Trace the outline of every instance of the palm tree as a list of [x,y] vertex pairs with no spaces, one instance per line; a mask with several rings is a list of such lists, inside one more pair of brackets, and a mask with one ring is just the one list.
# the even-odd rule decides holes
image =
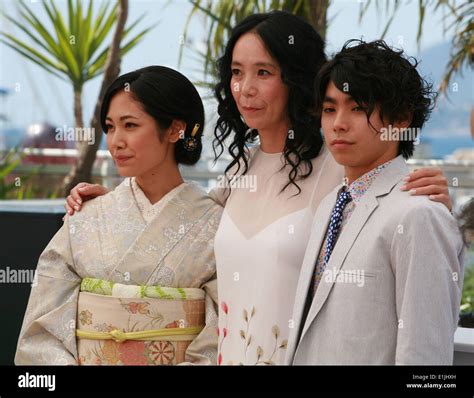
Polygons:
[[[93,0],[89,1],[85,14],[82,7],[83,0],[68,0],[68,17],[66,22],[53,0],[46,0],[42,3],[53,28],[50,32],[37,17],[34,11],[26,5],[24,1],[19,1],[21,22],[11,16],[4,14],[6,18],[27,35],[32,40],[32,44],[19,40],[13,35],[4,32],[0,32],[2,42],[50,73],[70,83],[73,87],[75,127],[82,129],[84,125],[82,113],[82,92],[84,83],[104,73],[102,87],[91,124],[93,132],[101,130],[97,115],[100,108],[100,100],[104,90],[118,74],[120,69],[120,58],[132,49],[152,27],[146,28],[132,38],[125,44],[121,46],[121,42],[128,37],[131,31],[142,18],[140,17],[125,30],[125,24],[128,12],[128,0],[121,0],[114,3],[107,2],[102,5],[95,17],[93,13]],[[77,142],[78,155],[76,163],[64,181],[63,189],[66,194],[79,181],[90,181],[92,167],[102,134],[97,133],[94,146],[82,141]],[[116,23],[112,45],[104,47],[105,40]]]

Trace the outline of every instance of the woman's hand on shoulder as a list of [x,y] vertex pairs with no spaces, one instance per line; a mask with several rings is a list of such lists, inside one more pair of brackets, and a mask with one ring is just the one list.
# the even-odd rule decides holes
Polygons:
[[413,195],[427,195],[432,200],[444,204],[451,212],[452,208],[452,203],[449,194],[448,180],[441,169],[437,167],[428,167],[426,168],[421,168],[411,172],[405,180],[406,184],[400,189],[408,191]]
[[79,212],[83,203],[87,201],[96,197],[101,196],[109,192],[107,188],[101,185],[97,184],[91,184],[83,182],[78,184],[70,191],[70,195],[67,196],[66,201],[65,207],[67,212],[70,216],[74,214],[75,211]]

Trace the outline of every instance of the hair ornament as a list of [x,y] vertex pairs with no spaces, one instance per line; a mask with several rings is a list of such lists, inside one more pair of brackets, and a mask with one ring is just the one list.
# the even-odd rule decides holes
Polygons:
[[196,123],[191,133],[191,137],[186,137],[184,141],[184,146],[186,150],[191,151],[195,150],[198,146],[198,143],[196,138],[194,137],[199,129],[201,124],[197,123]]

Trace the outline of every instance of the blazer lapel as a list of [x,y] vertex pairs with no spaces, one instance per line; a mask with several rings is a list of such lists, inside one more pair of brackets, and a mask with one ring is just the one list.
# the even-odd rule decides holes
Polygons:
[[[343,233],[338,240],[325,270],[331,270],[332,275],[336,275],[342,266],[345,258],[356,239],[369,217],[378,205],[377,200],[372,196],[369,200],[365,200],[365,203],[360,202],[352,215],[350,220],[345,227]],[[335,282],[335,278],[326,279],[324,273],[314,296],[303,330],[301,337],[302,339],[324,304]]]
[[333,206],[336,200],[338,192],[341,186],[338,186],[321,202],[314,217],[310,236],[303,261],[302,267],[300,273],[293,310],[293,327],[291,330],[286,357],[288,363],[292,363],[292,357],[299,339],[302,325],[301,324],[305,310],[307,298],[314,271],[316,261],[321,246],[323,242],[329,221]]
[[[326,270],[331,270],[333,276],[337,275],[342,266],[347,255],[368,219],[378,206],[378,197],[388,194],[399,181],[408,173],[408,169],[403,158],[399,156],[392,161],[386,168],[381,171],[374,182],[364,195],[356,207],[337,242],[326,268]],[[335,281],[334,277],[327,280],[324,274],[314,297],[303,328],[300,341],[301,341],[326,301],[334,285]],[[335,198],[331,205],[335,205]],[[324,231],[323,236],[324,239],[326,230]]]

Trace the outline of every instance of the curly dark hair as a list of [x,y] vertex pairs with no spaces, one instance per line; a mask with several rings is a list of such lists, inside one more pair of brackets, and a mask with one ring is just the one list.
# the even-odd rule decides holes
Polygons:
[[[370,125],[369,119],[377,105],[380,110],[380,118],[391,123],[412,119],[409,128],[421,128],[428,119],[433,108],[436,94],[431,83],[421,77],[416,68],[419,63],[415,58],[405,56],[403,50],[392,49],[382,40],[376,40],[371,42],[355,39],[346,42],[340,52],[324,65],[319,72],[316,81],[316,115],[321,116],[323,104],[327,87],[331,80],[340,91],[347,92],[366,113]],[[411,136],[408,140],[400,140],[398,154],[407,159],[413,155],[415,136]]]
[[[237,173],[240,169],[242,160],[244,165],[243,174],[248,171],[248,144],[254,143],[258,134],[258,130],[251,130],[242,119],[232,94],[230,85],[232,75],[231,71],[232,55],[235,44],[242,35],[251,31],[257,33],[262,40],[267,50],[280,65],[282,82],[289,87],[287,109],[293,135],[287,136],[284,149],[285,164],[281,167],[291,166],[288,183],[280,191],[284,190],[291,184],[295,185],[299,194],[301,190],[295,181],[300,178],[307,178],[312,172],[312,159],[318,156],[323,144],[320,128],[320,118],[314,115],[314,81],[321,66],[326,60],[324,52],[324,42],[312,26],[301,18],[284,11],[273,11],[268,13],[255,14],[247,17],[234,27],[222,57],[217,62],[219,80],[214,89],[218,104],[218,118],[214,133],[213,149],[216,160],[223,154],[226,139],[234,133],[233,139],[228,148],[232,160],[225,170],[226,178],[230,169],[237,164]],[[295,39],[289,46],[290,35]],[[306,165],[303,171],[301,165]]]

